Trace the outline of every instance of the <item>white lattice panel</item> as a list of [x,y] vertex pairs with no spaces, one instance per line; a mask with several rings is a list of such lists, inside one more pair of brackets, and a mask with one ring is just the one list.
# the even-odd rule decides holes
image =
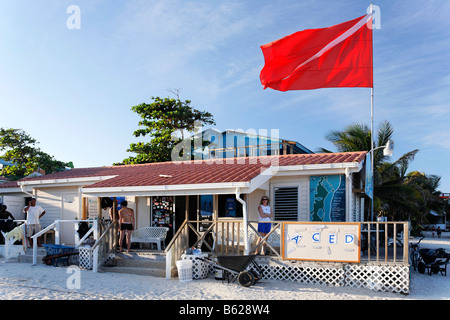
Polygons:
[[350,264],[345,266],[345,277],[347,286],[358,287],[365,287],[377,291],[394,292],[408,294],[410,281],[409,274],[409,267],[401,265],[352,265]]
[[409,267],[404,265],[380,265],[350,264],[333,265],[332,267],[310,264],[312,265],[304,264],[297,266],[292,264],[278,265],[259,263],[259,265],[263,271],[263,278],[267,279],[296,281],[304,283],[310,283],[325,284],[331,286],[344,286],[368,288],[376,291],[380,291],[409,294]]
[[196,258],[199,257],[206,257],[209,255],[207,254],[201,254],[199,255],[182,255],[182,259],[192,260],[193,261],[192,274],[192,278],[195,279],[200,279],[208,277],[211,273],[211,269],[209,264],[200,260]]
[[263,278],[268,279],[281,280],[296,281],[304,283],[315,283],[336,286],[344,286],[344,270],[341,268],[322,268],[312,267],[279,266],[261,265],[260,266],[263,271]]
[[79,266],[82,268],[89,269],[87,270],[92,270],[93,266],[93,252],[91,247],[89,246],[85,246],[83,247],[79,247]]

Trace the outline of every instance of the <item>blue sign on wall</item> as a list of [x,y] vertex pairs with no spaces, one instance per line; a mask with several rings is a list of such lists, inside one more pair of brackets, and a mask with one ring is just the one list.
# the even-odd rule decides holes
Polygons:
[[310,221],[335,222],[344,222],[346,218],[345,210],[346,206],[345,187],[345,175],[324,175],[320,176],[310,176]]

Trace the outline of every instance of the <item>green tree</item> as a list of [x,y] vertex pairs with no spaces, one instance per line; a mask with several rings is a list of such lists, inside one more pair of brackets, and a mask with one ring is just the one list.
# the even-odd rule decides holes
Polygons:
[[[212,114],[192,108],[190,100],[181,101],[178,96],[177,99],[169,98],[151,97],[152,103],[144,103],[132,107],[132,111],[136,112],[142,119],[138,124],[141,127],[132,133],[136,137],[141,137],[152,136],[151,140],[147,142],[132,143],[127,151],[137,154],[135,156],[124,159],[122,163],[117,163],[114,165],[127,164],[132,164],[171,161],[171,152],[174,146],[184,139],[184,131],[192,132],[194,130],[196,123],[207,124],[215,124]],[[181,137],[174,137],[176,132],[182,132]]]
[[[411,220],[417,224],[422,222],[425,213],[423,209],[426,201],[419,185],[407,184],[408,178],[407,171],[409,165],[419,150],[416,149],[405,154],[395,161],[391,163],[389,157],[383,155],[383,150],[380,148],[373,151],[374,153],[374,213],[383,212],[389,214],[391,220]],[[329,141],[333,143],[339,152],[364,151],[369,151],[372,149],[371,144],[371,132],[367,125],[358,123],[347,126],[343,131],[334,130],[330,132],[326,137]],[[379,128],[375,139],[373,149],[386,145],[389,140],[391,140],[394,132],[392,125],[388,121],[384,121]],[[331,152],[323,148],[319,151],[326,152]],[[371,218],[366,214],[367,218]]]
[[13,164],[13,166],[7,166],[3,167],[1,174],[13,180],[22,178],[34,172],[39,168],[43,170],[47,173],[50,173],[63,170],[67,167],[73,168],[73,162],[64,162],[57,160],[52,156],[42,151],[35,146],[38,142],[24,131],[22,129],[0,128],[0,151],[5,152],[0,157],[1,158]]
[[430,212],[432,210],[440,214],[445,214],[446,203],[444,199],[440,198],[441,193],[438,189],[440,184],[441,177],[436,175],[423,173],[424,172],[414,171],[407,174],[405,184],[417,190],[421,194],[423,201],[419,210],[424,215],[417,215],[415,218],[418,220],[416,224],[419,225],[423,223],[428,223],[427,216]]

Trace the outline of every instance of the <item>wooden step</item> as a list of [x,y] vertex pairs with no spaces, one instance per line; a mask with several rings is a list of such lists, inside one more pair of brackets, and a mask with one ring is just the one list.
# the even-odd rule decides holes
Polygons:
[[[25,254],[19,254],[18,258],[17,256],[17,261],[22,263],[33,263],[33,249],[31,248],[27,248],[25,252]],[[42,258],[47,255],[46,250],[45,248],[38,247],[37,254],[37,262],[38,264],[43,263]]]

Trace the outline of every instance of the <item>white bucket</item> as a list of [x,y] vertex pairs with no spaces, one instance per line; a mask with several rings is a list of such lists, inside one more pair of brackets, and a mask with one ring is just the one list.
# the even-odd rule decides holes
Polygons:
[[222,280],[224,279],[223,270],[218,268],[215,268],[215,279],[218,280]]
[[191,260],[178,260],[176,263],[177,268],[178,272],[179,281],[182,282],[192,281],[192,273],[193,261]]

